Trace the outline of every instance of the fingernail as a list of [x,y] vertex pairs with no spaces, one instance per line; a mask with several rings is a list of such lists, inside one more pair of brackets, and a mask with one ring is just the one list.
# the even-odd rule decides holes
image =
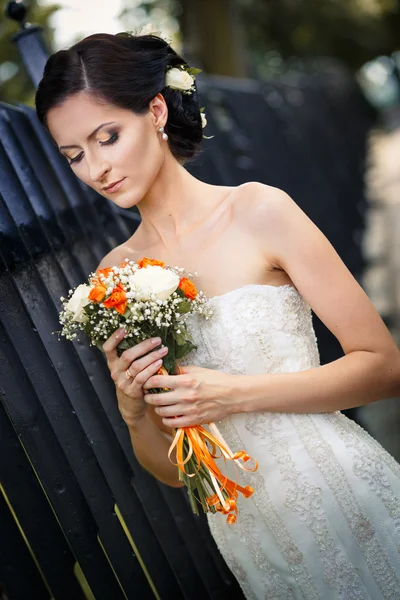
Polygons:
[[162,347],[162,348],[158,350],[158,353],[162,355],[167,353],[168,351],[168,347]]
[[162,365],[162,360],[159,360],[155,362],[155,366],[157,367]]
[[153,345],[157,345],[161,343],[161,338],[157,337],[158,338],[154,338],[151,340]]

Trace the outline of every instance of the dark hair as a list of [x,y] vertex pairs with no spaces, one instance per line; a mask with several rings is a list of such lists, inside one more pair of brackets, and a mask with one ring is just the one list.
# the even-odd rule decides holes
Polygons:
[[150,101],[158,94],[162,93],[168,108],[168,120],[165,127],[171,152],[182,163],[193,157],[200,151],[203,133],[197,90],[189,95],[165,86],[165,79],[167,68],[187,64],[164,40],[154,35],[136,36],[126,32],[114,35],[101,33],[88,36],[68,49],[59,51],[50,56],[45,66],[43,77],[39,84],[35,97],[37,115],[42,124],[47,127],[47,115],[50,109],[60,105],[69,97],[81,91],[85,90],[98,99],[132,111],[138,114],[147,113]]

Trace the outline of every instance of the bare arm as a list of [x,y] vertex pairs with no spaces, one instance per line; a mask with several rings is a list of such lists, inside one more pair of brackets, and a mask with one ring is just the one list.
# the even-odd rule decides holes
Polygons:
[[[163,433],[157,425],[153,417],[148,410],[141,420],[127,424],[133,449],[136,457],[140,464],[149,472],[160,481],[172,487],[181,487],[185,484],[179,481],[177,467],[172,464],[168,458],[168,453],[172,438],[170,434]],[[176,459],[175,452],[170,457],[175,463]]]
[[267,252],[274,252],[276,266],[286,271],[300,293],[317,315],[337,338],[343,349],[345,356],[319,368],[299,372],[239,378],[235,381],[235,397],[239,397],[246,388],[246,401],[240,406],[244,411],[265,410],[291,412],[326,412],[358,406],[380,399],[397,395],[400,390],[400,353],[386,327],[367,296],[345,266],[327,239],[293,201],[284,193],[278,190],[269,191],[267,200],[265,188],[259,190],[259,197],[255,200],[258,210],[257,228],[259,222],[264,228],[263,234],[268,242]]
[[331,412],[361,406],[382,399],[397,396],[396,388],[392,385],[394,373],[391,367],[387,369],[380,358],[372,353],[354,352],[319,368],[293,373],[273,374],[238,378],[232,391],[232,398],[237,406],[234,412],[247,412],[262,411],[296,413],[308,413]]

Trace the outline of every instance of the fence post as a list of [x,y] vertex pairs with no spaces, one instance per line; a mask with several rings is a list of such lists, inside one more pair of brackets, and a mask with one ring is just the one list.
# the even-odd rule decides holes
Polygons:
[[16,21],[20,24],[20,30],[12,37],[12,41],[16,44],[21,57],[22,61],[35,88],[37,87],[42,77],[45,64],[49,56],[49,52],[42,35],[43,29],[41,26],[33,25],[26,22],[26,18],[28,9],[22,0],[14,0],[7,3],[5,11],[6,16]]

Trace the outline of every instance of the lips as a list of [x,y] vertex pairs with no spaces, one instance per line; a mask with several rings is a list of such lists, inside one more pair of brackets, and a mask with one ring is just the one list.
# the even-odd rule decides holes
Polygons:
[[114,182],[108,186],[104,187],[103,190],[107,193],[113,193],[117,191],[121,186],[125,179],[126,178],[122,178],[122,179],[116,182]]

